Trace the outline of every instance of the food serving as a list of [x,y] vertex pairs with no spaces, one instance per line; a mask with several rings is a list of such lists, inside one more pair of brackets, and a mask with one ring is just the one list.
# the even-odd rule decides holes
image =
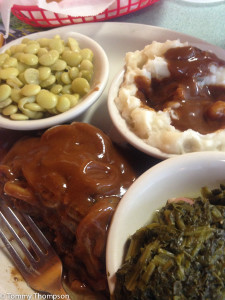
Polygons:
[[225,62],[211,52],[202,50],[187,43],[182,43],[178,40],[171,41],[169,40],[164,43],[154,42],[140,51],[130,52],[126,53],[126,62],[123,80],[118,93],[115,99],[115,103],[121,115],[125,120],[129,128],[140,138],[147,144],[159,149],[165,153],[172,154],[179,154],[197,151],[214,150],[225,151],[225,145],[224,140],[225,134],[224,126],[225,122],[224,108],[225,106]]
[[108,137],[100,130],[90,124],[77,122],[70,125],[60,125],[47,130],[41,137],[27,137],[16,142],[2,160],[0,167],[0,185],[1,199],[19,210],[24,211],[33,217],[50,240],[63,261],[66,282],[71,290],[82,294],[95,292],[99,299],[106,297],[108,292],[105,265],[105,247],[109,224],[115,209],[121,197],[135,179],[135,175],[128,163],[114,147]]
[[[102,24],[98,23],[94,24],[90,24],[84,24],[84,26],[75,25],[77,27],[58,28],[54,31],[54,35],[60,33],[63,37],[67,35],[67,30],[74,31],[78,31],[87,35],[93,36],[107,51],[108,56],[111,62],[112,62],[110,72],[112,73],[120,68],[120,62],[125,52],[137,47],[139,48],[143,46],[143,42],[146,43],[149,36],[154,36],[157,32],[159,40],[163,30],[154,27],[135,24],[131,24],[128,26],[124,26],[127,24],[123,24],[123,30],[121,33],[121,24],[114,23],[109,25],[108,23]],[[89,118],[85,118],[85,121],[96,123],[96,118],[100,127],[105,129],[110,122],[105,113],[105,107],[102,109],[101,103],[97,103],[100,105],[94,107],[90,111]],[[4,292],[17,290],[17,286],[19,291],[24,290],[22,285],[22,288],[19,283],[14,284],[12,277],[9,284],[6,277],[10,272],[6,272],[2,278],[2,282],[6,283],[1,285],[1,290],[4,294]],[[1,261],[4,265],[4,262],[8,263],[6,257],[1,250]],[[173,36],[173,33],[165,29],[167,37]],[[133,34],[131,38],[130,31],[130,27],[134,28],[133,29]],[[35,37],[40,36],[38,35],[44,36],[44,33],[38,33]],[[114,41],[116,43],[107,43],[110,37],[110,41]],[[177,36],[182,38],[182,34],[177,33]],[[119,43],[121,47],[113,47]],[[26,293],[32,293],[28,288]],[[104,96],[102,100],[106,99],[106,94]],[[190,38],[191,41],[195,40],[195,38]],[[34,121],[29,121],[30,125]],[[17,122],[17,124],[21,124],[21,122]],[[108,132],[107,128],[105,131]],[[140,36],[140,31],[142,33]],[[33,38],[33,34],[31,38]],[[11,268],[9,265],[9,269]]]
[[139,229],[135,234],[130,237],[128,248],[125,252],[125,258],[122,267],[118,270],[115,291],[114,295],[116,300],[121,299],[183,299],[224,299],[225,280],[225,187],[222,183],[220,187],[211,191],[205,187],[201,189],[201,196],[193,199],[184,197],[169,199],[167,203],[163,208],[156,212],[151,223],[148,225]]
[[[5,79],[1,79],[3,94],[0,104],[2,104],[1,112],[4,110],[5,115],[0,112],[0,127],[15,130],[33,130],[47,128],[60,124],[73,121],[84,112],[98,100],[104,90],[108,79],[109,69],[109,64],[108,59],[104,50],[97,42],[85,35],[72,31],[59,29],[35,33],[28,36],[26,38],[22,37],[5,45],[1,50],[2,60],[9,58],[9,63],[17,63],[17,66],[7,67],[7,64],[0,66],[0,71],[2,71]],[[26,65],[28,64],[37,63],[36,65]],[[9,108],[3,107],[9,104]],[[38,53],[29,53],[34,51]]]
[[199,197],[201,187],[206,186],[211,190],[218,188],[220,183],[224,183],[225,177],[225,152],[206,151],[204,152],[195,152],[182,155],[178,155],[169,159],[164,160],[152,167],[137,178],[125,194],[117,207],[112,219],[108,236],[106,254],[106,261],[109,289],[113,296],[116,282],[116,273],[122,265],[124,257],[124,252],[127,241],[137,230],[145,226],[151,222],[155,212],[159,210],[166,205],[168,199],[178,198],[184,196],[191,199]]
[[1,81],[0,88],[0,106],[2,115],[10,118],[16,120],[39,119],[65,112],[79,103],[84,95],[88,93],[90,89],[90,83],[92,79],[94,70],[93,63],[93,51],[88,48],[80,49],[79,43],[73,37],[69,37],[65,42],[58,34],[51,38],[42,38],[35,40],[24,38],[20,44],[12,46],[4,52],[0,54],[0,77]]

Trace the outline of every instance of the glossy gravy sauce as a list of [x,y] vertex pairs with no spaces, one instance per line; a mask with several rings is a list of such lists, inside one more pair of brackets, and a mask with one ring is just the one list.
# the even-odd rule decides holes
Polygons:
[[184,47],[170,48],[163,56],[167,60],[170,76],[160,80],[153,78],[151,81],[147,78],[143,76],[135,76],[135,82],[138,89],[136,96],[142,101],[143,105],[153,108],[156,111],[163,110],[170,107],[174,111],[171,115],[171,124],[177,129],[181,131],[192,129],[202,134],[211,133],[225,128],[225,86],[219,85],[206,85],[202,86],[196,83],[205,77],[210,74],[209,66],[213,64],[219,67],[225,65],[225,61],[221,60],[214,54],[210,52],[204,51],[192,46],[186,46]]
[[114,146],[109,138],[101,130],[89,124],[76,122],[70,125],[60,125],[45,131],[41,137],[29,137],[18,141],[4,157],[0,165],[0,198],[7,202],[12,200],[17,209],[27,212],[37,221],[41,222],[41,227],[53,243],[63,263],[64,277],[71,290],[84,294],[97,293],[102,294],[97,299],[109,299],[105,266],[105,250],[108,230],[111,218],[121,197],[135,179],[135,174],[129,164]]
[[4,158],[0,170],[7,178],[4,188],[5,193],[14,197],[31,203],[38,206],[42,205],[51,208],[60,209],[63,207],[68,211],[72,210],[78,220],[85,216],[90,208],[99,198],[109,195],[115,195],[120,196],[128,187],[134,179],[134,174],[126,162],[119,154],[113,146],[109,138],[101,131],[93,126],[83,123],[75,123],[71,125],[64,125],[58,126],[46,131],[41,137],[24,139],[16,143]]

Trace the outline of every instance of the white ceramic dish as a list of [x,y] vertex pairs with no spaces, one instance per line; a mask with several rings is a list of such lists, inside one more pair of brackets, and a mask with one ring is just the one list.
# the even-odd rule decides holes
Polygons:
[[149,155],[153,156],[157,158],[164,159],[169,158],[174,156],[176,155],[166,153],[157,148],[154,147],[146,143],[140,138],[132,131],[130,129],[125,120],[120,113],[115,103],[115,98],[117,97],[119,88],[123,80],[124,73],[124,69],[121,70],[115,77],[110,87],[108,97],[108,108],[111,119],[115,127],[118,131],[123,137],[126,141],[139,150]]
[[183,196],[187,196],[191,197],[200,195],[200,191],[201,187],[206,186],[210,188],[218,187],[220,183],[225,183],[225,153],[213,152],[199,152],[186,154],[169,159],[159,163],[141,175],[128,190],[120,202],[114,215],[110,227],[107,244],[106,257],[108,280],[110,291],[112,294],[115,286],[115,273],[121,265],[124,252],[124,246],[128,238],[138,229],[150,222],[152,214],[163,206],[169,198]]
[[[126,145],[126,140],[122,138],[113,125],[109,116],[107,106],[107,98],[109,86],[115,75],[123,68],[125,52],[132,51],[137,49],[141,50],[145,45],[150,43],[154,40],[161,42],[165,41],[167,39],[175,39],[179,38],[183,42],[187,41],[193,43],[200,47],[214,51],[216,51],[220,57],[225,57],[225,50],[191,36],[162,28],[147,25],[126,23],[110,22],[99,23],[91,23],[62,27],[51,30],[52,35],[58,34],[63,35],[67,32],[71,31],[75,31],[88,36],[93,39],[103,47],[108,57],[109,63],[109,78],[108,83],[98,101],[97,101],[84,113],[77,118],[77,120],[90,123],[98,127],[104,131],[116,142]],[[6,251],[0,241],[0,260],[1,264],[0,285],[0,296],[3,295],[2,298],[8,293],[14,295],[34,295],[34,291],[29,288],[22,279],[18,272],[16,272]],[[144,156],[144,163],[146,166],[146,159]],[[84,298],[79,298],[79,300],[88,300]]]
[[[74,30],[64,30],[63,35],[60,37],[65,40],[69,37],[75,38],[78,42],[81,48],[89,48],[93,51],[94,55],[94,73],[91,85],[90,91],[83,97],[81,102],[74,107],[63,113],[53,116],[46,118],[35,120],[15,121],[5,117],[0,114],[0,127],[9,129],[18,130],[33,130],[47,128],[56,125],[71,121],[80,115],[92,105],[96,102],[102,93],[107,83],[109,72],[109,64],[107,56],[103,48],[95,41],[89,37],[85,35],[75,32],[75,27]],[[54,30],[49,30],[29,35],[30,39],[46,38],[50,38],[59,33]],[[1,48],[1,53],[3,52],[13,45],[21,43],[23,37],[9,43]]]
[[[123,81],[124,71],[125,73],[125,68],[123,67],[114,78],[111,83],[109,90],[108,97],[108,108],[110,117],[115,127],[124,139],[133,146],[139,150],[149,155],[160,159],[164,159],[176,156],[176,154],[172,154],[164,152],[158,148],[155,147],[148,144],[131,130],[125,119],[122,116],[115,103],[115,99],[118,95],[119,88]],[[217,51],[214,52],[217,54]],[[192,43],[194,45],[196,44]],[[225,54],[224,57],[225,59]]]

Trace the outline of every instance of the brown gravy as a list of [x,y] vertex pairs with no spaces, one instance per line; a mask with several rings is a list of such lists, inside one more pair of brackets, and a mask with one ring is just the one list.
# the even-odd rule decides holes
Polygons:
[[108,293],[105,266],[105,249],[108,229],[111,218],[122,195],[135,179],[135,174],[125,159],[120,154],[106,135],[99,129],[89,124],[76,122],[70,125],[61,125],[48,130],[40,137],[31,137],[20,140],[14,145],[4,157],[0,165],[0,198],[8,202],[13,202],[17,209],[25,211],[40,222],[39,226],[53,241],[55,248],[62,259],[68,284],[72,290],[78,291],[84,285],[86,290],[102,293]]
[[225,127],[225,86],[219,85],[205,85],[201,87],[196,83],[205,77],[210,74],[209,66],[213,64],[217,66],[225,66],[225,61],[221,60],[214,54],[210,52],[204,51],[192,46],[172,48],[167,51],[164,56],[168,63],[168,67],[171,75],[161,80],[154,79],[150,80],[142,76],[136,76],[135,80],[138,90],[137,97],[141,99],[142,103],[152,108],[157,111],[166,109],[171,107],[174,113],[171,115],[172,125],[180,131],[184,131],[190,128],[202,134],[212,133]]

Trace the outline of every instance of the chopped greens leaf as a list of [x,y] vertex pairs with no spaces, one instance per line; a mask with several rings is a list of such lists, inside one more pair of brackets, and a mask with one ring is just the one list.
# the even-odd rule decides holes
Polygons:
[[168,203],[160,210],[155,213],[152,223],[138,230],[128,241],[128,247],[123,264],[116,274],[117,279],[114,296],[115,300],[198,300],[225,300],[225,185],[221,184],[219,189],[210,190],[206,187],[201,188],[201,196],[195,199],[192,205],[184,201],[172,202]]

